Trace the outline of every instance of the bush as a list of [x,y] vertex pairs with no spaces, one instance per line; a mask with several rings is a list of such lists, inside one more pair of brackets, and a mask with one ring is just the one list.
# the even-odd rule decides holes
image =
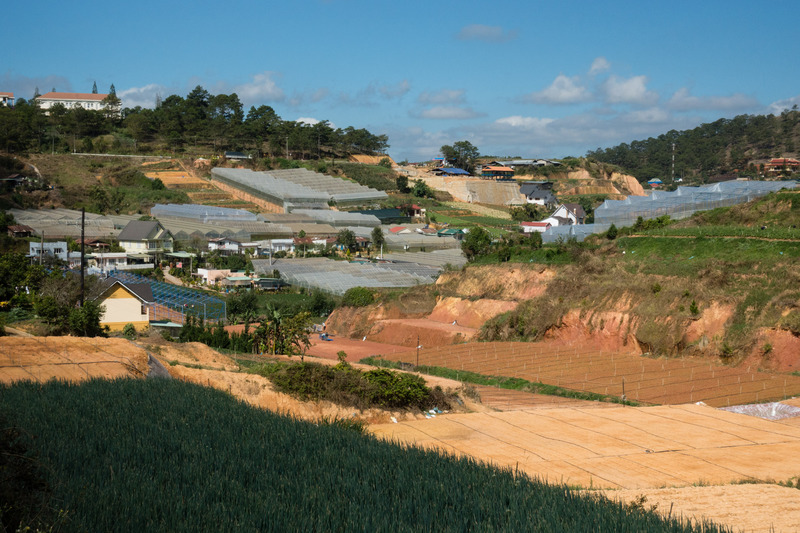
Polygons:
[[449,397],[441,390],[430,390],[420,376],[383,369],[362,372],[341,361],[334,368],[312,363],[301,362],[293,364],[279,363],[266,364],[251,370],[268,378],[278,391],[293,395],[303,400],[327,400],[338,404],[360,408],[381,407],[396,409],[418,409],[425,410],[435,407],[450,409]]
[[122,335],[130,340],[134,340],[137,336],[137,332],[134,325],[131,323],[127,323],[124,327],[122,331]]
[[347,290],[344,295],[342,301],[342,306],[353,307],[361,307],[369,305],[374,302],[374,295],[369,289],[362,287],[354,287]]

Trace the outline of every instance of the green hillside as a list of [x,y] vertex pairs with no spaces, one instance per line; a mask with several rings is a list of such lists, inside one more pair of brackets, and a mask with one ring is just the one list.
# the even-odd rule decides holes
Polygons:
[[763,174],[763,164],[772,158],[783,157],[796,158],[800,152],[800,112],[795,108],[787,110],[779,115],[741,115],[731,119],[722,119],[685,131],[670,131],[657,137],[625,143],[609,148],[590,151],[586,156],[594,160],[619,166],[624,171],[633,175],[642,182],[657,177],[668,182],[672,175],[673,143],[675,160],[675,177],[694,182],[703,182],[711,177],[733,173],[755,177]]
[[333,425],[302,423],[245,405],[222,392],[173,380],[90,381],[81,385],[28,383],[0,387],[2,486],[4,528],[15,532],[19,523],[47,530],[68,531],[488,531],[725,531],[709,523],[690,527],[643,510],[576,494],[566,487],[544,485],[513,472],[491,469],[467,458],[458,458],[390,444]]

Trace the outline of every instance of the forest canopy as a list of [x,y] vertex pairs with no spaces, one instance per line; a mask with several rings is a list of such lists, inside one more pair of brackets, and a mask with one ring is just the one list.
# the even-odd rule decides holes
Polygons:
[[147,153],[167,150],[172,152],[242,151],[259,156],[267,155],[298,159],[316,159],[354,154],[382,154],[389,148],[388,137],[353,127],[335,128],[326,120],[313,124],[284,120],[268,105],[245,109],[236,93],[214,95],[198,85],[185,97],[171,95],[163,99],[158,98],[153,109],[138,107],[122,109],[119,113],[55,106],[47,112],[39,107],[35,100],[18,99],[15,107],[0,107],[0,149],[10,153],[40,152]]

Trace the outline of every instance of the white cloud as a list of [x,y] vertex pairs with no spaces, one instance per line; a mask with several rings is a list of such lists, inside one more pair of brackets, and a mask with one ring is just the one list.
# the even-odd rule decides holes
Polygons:
[[382,85],[377,88],[379,94],[388,99],[393,99],[400,98],[409,92],[411,87],[410,82],[405,79],[393,85]]
[[774,102],[768,106],[768,112],[774,114],[779,114],[785,110],[790,109],[794,106],[800,107],[800,95],[798,95],[787,99],[781,100]]
[[159,94],[163,99],[174,93],[162,86],[157,84],[149,84],[142,87],[133,87],[121,91],[117,91],[117,95],[122,101],[123,107],[134,108],[138,106],[151,109],[155,107],[156,99]]
[[648,91],[646,86],[647,82],[647,77],[643,75],[625,79],[612,75],[605,81],[601,87],[607,103],[617,103],[641,105],[654,105],[658,100],[658,94],[652,91]]
[[329,90],[326,88],[320,88],[313,92],[309,97],[310,101],[316,103],[326,98],[329,94]]
[[759,105],[757,100],[753,97],[738,93],[728,96],[699,97],[691,95],[689,89],[682,88],[674,93],[667,104],[669,108],[677,111],[700,110],[738,110],[753,109]]
[[[300,117],[296,119],[295,118],[295,122],[305,124],[311,127],[324,121],[317,119],[313,117]],[[329,121],[325,121],[328,125],[330,127],[335,130],[337,125]]]
[[553,120],[555,119],[545,118],[525,117],[517,115],[496,119],[495,124],[521,129],[530,130],[538,129],[540,130],[555,121]]
[[449,119],[462,120],[485,116],[485,114],[477,112],[471,108],[454,106],[437,106],[422,111],[418,113],[412,113],[412,116],[425,119]]
[[388,84],[380,85],[373,83],[362,89],[352,94],[343,92],[339,93],[337,100],[339,104],[366,107],[372,107],[377,105],[376,99],[379,97],[385,100],[393,100],[400,99],[411,90],[411,83],[407,80],[403,80],[394,84]]
[[526,101],[543,104],[570,104],[588,101],[591,97],[590,92],[584,87],[580,85],[580,81],[578,77],[571,78],[563,74],[559,74],[549,87],[541,91],[532,93],[522,99]]
[[271,102],[282,101],[286,98],[284,92],[273,79],[277,74],[268,70],[259,74],[254,75],[251,82],[236,86],[232,92],[235,92],[245,106],[249,105],[262,104],[266,102]]
[[660,124],[667,123],[672,116],[664,109],[654,107],[649,109],[635,110],[624,114],[619,118],[626,122],[638,124]]
[[419,95],[417,99],[418,103],[426,105],[459,104],[463,103],[465,90],[445,90],[447,89],[436,92],[424,92]]
[[498,43],[510,41],[516,39],[517,35],[517,30],[505,30],[500,26],[491,26],[479,24],[474,24],[463,27],[456,36],[460,40],[473,40],[494,43]]
[[601,56],[596,58],[595,58],[590,68],[589,73],[590,76],[594,76],[603,72],[607,71],[611,68],[611,64],[603,57]]

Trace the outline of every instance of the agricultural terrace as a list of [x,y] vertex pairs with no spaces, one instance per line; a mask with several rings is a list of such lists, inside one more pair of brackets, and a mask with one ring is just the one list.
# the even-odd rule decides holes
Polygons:
[[42,383],[55,379],[75,382],[98,378],[109,379],[134,376],[141,377],[148,374],[148,355],[146,351],[131,344],[128,340],[119,338],[51,337],[3,337],[0,341],[0,383],[10,383],[18,381],[31,381]]
[[744,480],[789,479],[797,473],[797,456],[800,451],[800,427],[729,412],[701,405],[679,405],[675,406],[595,408],[579,407],[459,414],[427,420],[403,421],[399,423],[374,425],[370,429],[377,436],[393,441],[482,459],[500,467],[513,468],[538,479],[588,488],[619,488],[636,489],[734,483]]
[[[699,402],[718,407],[779,400],[800,395],[800,376],[759,372],[757,368],[745,366],[729,367],[695,358],[675,359],[649,358],[633,354],[575,349],[534,343],[491,342],[487,343],[470,343],[419,350],[419,364],[468,371],[486,375],[520,378],[533,382],[550,384],[574,390],[621,397],[624,393],[628,400],[652,404],[677,404]],[[416,363],[417,351],[386,354],[385,359]]]

